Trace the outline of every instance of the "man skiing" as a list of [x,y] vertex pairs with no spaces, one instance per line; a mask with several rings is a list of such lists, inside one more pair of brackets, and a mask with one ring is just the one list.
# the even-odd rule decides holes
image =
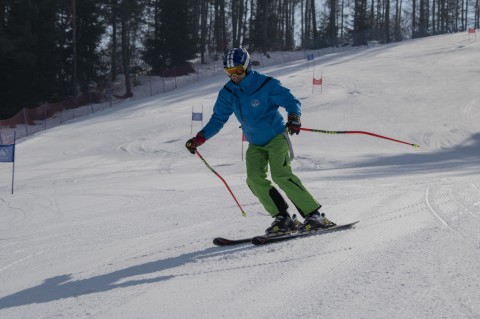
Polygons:
[[[212,115],[209,121],[195,136],[186,142],[186,147],[193,155],[199,146],[219,132],[227,121],[230,115],[234,113],[242,128],[244,134],[249,144],[246,154],[247,184],[251,190],[274,220],[270,227],[266,229],[266,234],[271,235],[293,231],[296,227],[288,211],[288,205],[280,193],[267,178],[268,167],[269,165],[272,179],[296,207],[301,216],[305,218],[304,223],[298,229],[303,230],[312,230],[331,227],[336,225],[319,212],[321,206],[312,196],[303,185],[299,178],[292,173],[290,154],[290,143],[288,135],[299,134],[301,125],[301,104],[292,94],[289,89],[285,87],[276,79],[252,70],[249,53],[243,48],[233,48],[226,53],[223,60],[224,69],[230,79],[220,91],[214,106]],[[286,125],[278,107],[283,106],[287,110],[288,117]]]

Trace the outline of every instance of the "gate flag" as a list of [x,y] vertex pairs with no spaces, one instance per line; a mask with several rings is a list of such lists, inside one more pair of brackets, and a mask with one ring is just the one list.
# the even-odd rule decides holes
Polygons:
[[10,144],[12,145],[0,145],[0,162],[6,163],[10,163],[15,162],[15,144]]
[[315,78],[315,76],[313,76],[312,87],[312,95],[314,92],[314,87],[315,85],[319,85],[321,88],[321,93],[323,93],[323,75],[322,73],[319,79]]
[[203,128],[203,103],[201,107],[201,112],[194,112],[194,107],[192,104],[192,110],[191,127],[191,134],[193,131],[193,122],[196,121],[200,121]]
[[192,112],[192,121],[202,121],[203,119],[203,113],[200,113]]
[[476,29],[474,28],[468,28],[468,35],[470,40],[470,34],[474,34],[475,38],[476,41]]

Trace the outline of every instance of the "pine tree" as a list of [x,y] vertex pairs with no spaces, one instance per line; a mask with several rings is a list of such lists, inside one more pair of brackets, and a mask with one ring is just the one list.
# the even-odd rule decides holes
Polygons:
[[153,24],[154,30],[148,37],[145,43],[145,49],[143,53],[144,60],[151,66],[153,73],[161,74],[160,72],[167,67],[182,66],[186,64],[188,60],[194,58],[196,51],[196,44],[194,40],[197,38],[195,31],[194,24],[193,9],[189,4],[190,0],[161,0],[155,2],[155,12]]
[[55,0],[49,0],[33,1],[29,0],[10,1],[3,5],[6,10],[8,16],[4,16],[0,30],[0,71],[1,75],[0,80],[0,110],[3,118],[12,116],[24,107],[32,107],[43,101],[50,99],[56,93],[56,61],[57,57],[55,23]]

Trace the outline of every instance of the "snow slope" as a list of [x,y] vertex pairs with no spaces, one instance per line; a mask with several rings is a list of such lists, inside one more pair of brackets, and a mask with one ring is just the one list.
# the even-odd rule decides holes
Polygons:
[[[248,214],[245,219],[221,181],[195,156],[186,151],[183,144],[190,136],[192,106],[204,105],[204,114],[208,119],[216,94],[227,79],[221,74],[163,95],[133,99],[122,105],[37,134],[17,144],[16,181],[15,195],[10,195],[11,164],[0,164],[0,318],[371,318],[480,318],[480,44],[463,33],[440,36],[316,57],[315,74],[323,73],[323,95],[317,86],[312,94],[312,64],[304,60],[278,64],[261,70],[278,78],[303,101],[303,127],[327,130],[362,130],[418,144],[420,149],[378,138],[355,134],[332,135],[304,132],[292,138],[297,158],[293,163],[296,173],[323,206],[322,210],[335,222],[362,221],[352,230],[260,247],[244,245],[230,249],[212,246],[214,236],[241,237],[259,234],[272,222],[246,186],[238,122],[232,117],[222,131],[199,149],[207,161],[224,177]],[[201,127],[194,122],[194,133]]]

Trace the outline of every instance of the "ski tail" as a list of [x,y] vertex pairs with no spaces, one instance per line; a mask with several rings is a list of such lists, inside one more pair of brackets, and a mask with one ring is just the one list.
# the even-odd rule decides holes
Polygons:
[[216,237],[218,238],[214,238],[213,243],[214,245],[219,246],[230,246],[242,244],[246,243],[250,243],[252,241],[252,237],[245,238],[239,239],[226,239],[228,238]]

